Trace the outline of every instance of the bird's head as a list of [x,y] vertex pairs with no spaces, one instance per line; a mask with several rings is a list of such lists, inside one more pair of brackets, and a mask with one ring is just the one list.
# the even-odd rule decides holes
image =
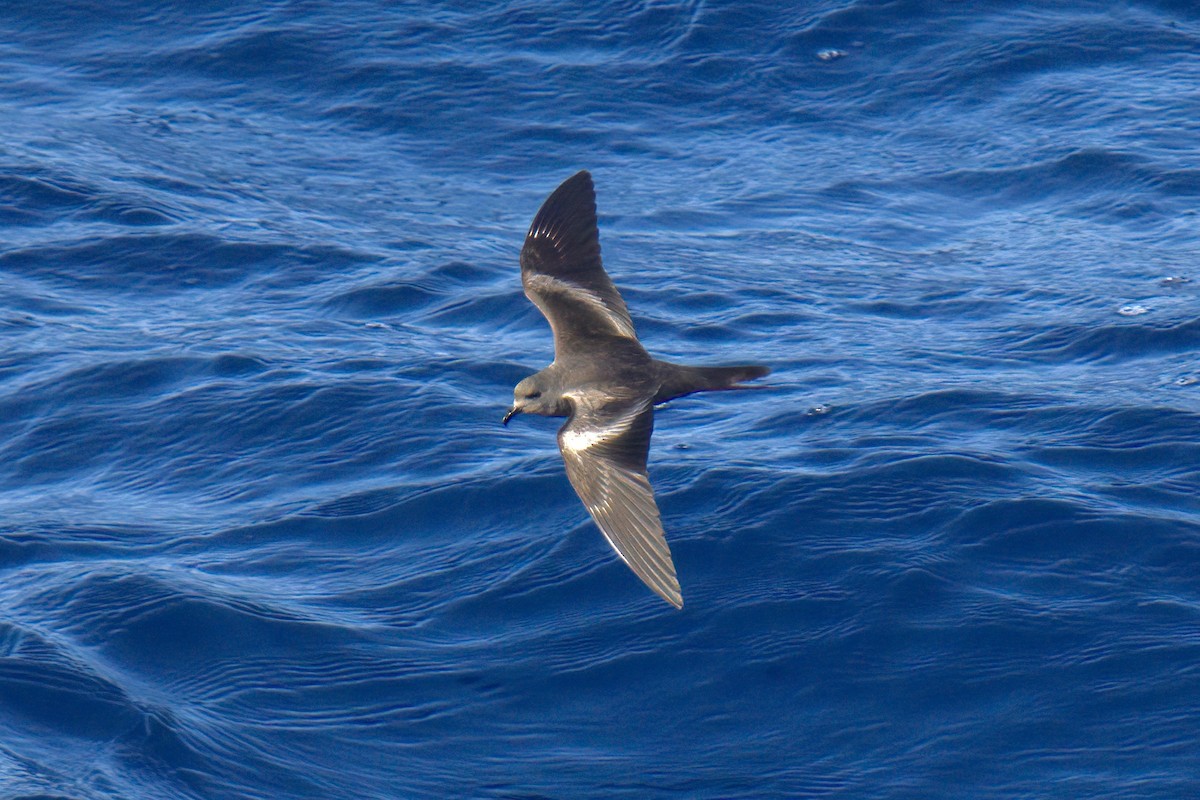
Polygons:
[[514,402],[512,407],[502,419],[505,426],[513,416],[519,413],[528,413],[546,415],[555,415],[558,405],[558,398],[551,396],[550,389],[541,372],[521,380],[514,389]]

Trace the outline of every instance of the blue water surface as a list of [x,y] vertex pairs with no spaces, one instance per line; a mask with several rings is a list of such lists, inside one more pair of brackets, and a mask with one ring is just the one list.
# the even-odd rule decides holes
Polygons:
[[[5,0],[0,18],[0,798],[865,798],[1184,798],[1200,796],[1200,11],[1194,2],[681,1],[181,3]],[[553,358],[549,328],[521,291],[516,256],[533,212],[560,180],[585,167],[596,177],[604,258],[653,354],[683,362],[772,364],[772,390],[687,397],[658,414],[650,467],[687,605],[678,612],[653,595],[612,553],[566,482],[550,419],[499,425],[515,382]]]

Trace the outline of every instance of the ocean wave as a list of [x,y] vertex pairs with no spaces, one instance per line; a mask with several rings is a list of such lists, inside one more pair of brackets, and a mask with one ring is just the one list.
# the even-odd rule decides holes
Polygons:
[[[1198,17],[1190,3],[932,9],[920,2],[599,4],[273,6],[232,11],[220,3],[152,7],[136,0],[106,5],[3,4],[5,141],[0,166],[0,570],[0,795],[33,799],[333,797],[1193,796],[1199,506],[1195,138]],[[532,418],[500,426],[515,383],[554,358],[552,331],[522,292],[518,254],[532,212],[562,178],[586,167],[597,182],[603,257],[650,352],[683,363],[769,363],[765,389],[683,398],[658,411],[648,467],[686,602],[678,612],[645,590],[595,528],[567,480],[554,436],[562,421]]]

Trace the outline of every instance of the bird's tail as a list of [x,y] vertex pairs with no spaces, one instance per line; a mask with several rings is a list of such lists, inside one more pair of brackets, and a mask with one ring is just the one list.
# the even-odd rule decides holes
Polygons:
[[658,403],[696,392],[741,389],[762,388],[741,385],[743,381],[759,378],[769,374],[770,368],[763,366],[749,365],[722,367],[704,367],[681,365],[663,361],[656,361],[660,374],[660,389],[653,402]]

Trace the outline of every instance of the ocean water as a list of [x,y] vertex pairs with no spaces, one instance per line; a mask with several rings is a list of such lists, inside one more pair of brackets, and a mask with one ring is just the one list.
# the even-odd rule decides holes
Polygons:
[[[0,4],[0,788],[3,800],[263,798],[1189,798],[1200,794],[1200,12],[1194,2],[628,2],[28,2]],[[549,328],[521,293],[516,256],[533,212],[559,181],[586,167],[596,177],[603,256],[651,353],[687,363],[770,363],[772,390],[683,398],[659,414],[649,464],[687,605],[677,612],[648,591],[610,551],[566,482],[550,419],[499,424],[515,382],[553,358]]]

